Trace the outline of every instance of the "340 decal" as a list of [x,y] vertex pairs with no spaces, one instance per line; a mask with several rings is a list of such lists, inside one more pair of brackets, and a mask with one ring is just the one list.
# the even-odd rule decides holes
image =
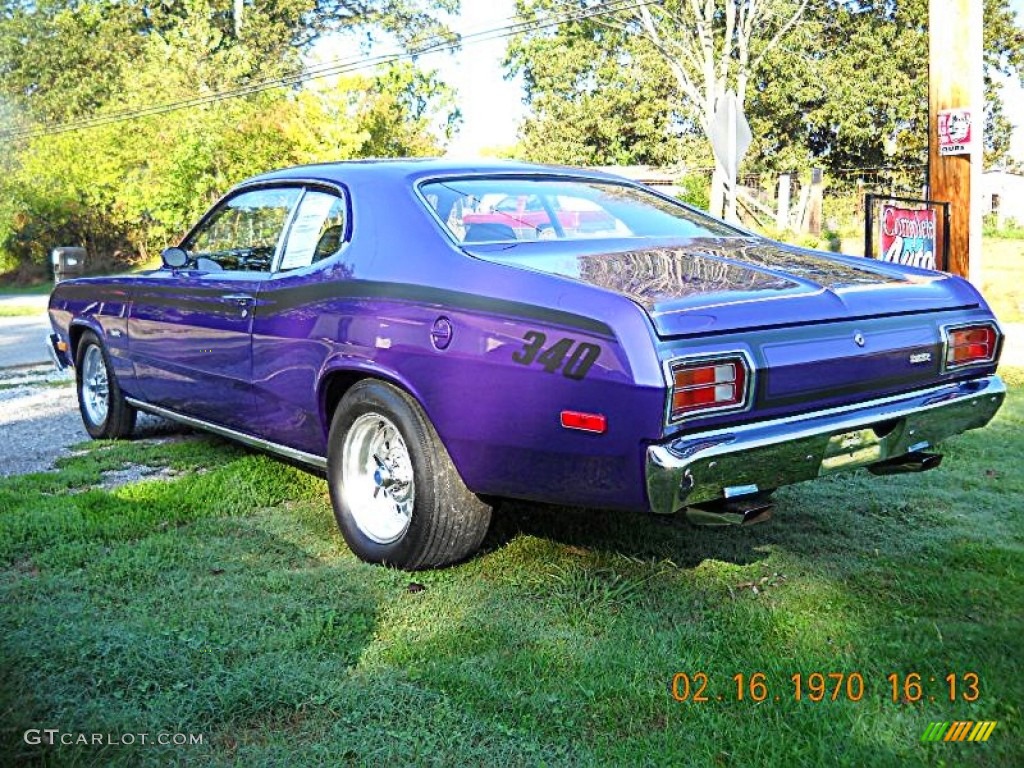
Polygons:
[[538,331],[527,331],[523,338],[524,345],[522,349],[513,353],[512,358],[514,362],[527,366],[537,362],[547,373],[554,373],[561,369],[563,376],[575,380],[582,380],[600,356],[600,346],[586,342],[576,343],[572,338],[562,338],[545,349],[547,335]]

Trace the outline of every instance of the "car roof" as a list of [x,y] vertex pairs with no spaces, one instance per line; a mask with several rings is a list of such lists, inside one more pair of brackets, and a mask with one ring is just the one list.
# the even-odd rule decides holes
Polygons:
[[340,183],[378,182],[385,181],[414,183],[418,180],[438,176],[509,174],[525,174],[563,175],[623,181],[627,180],[602,171],[565,166],[549,165],[503,160],[477,160],[463,161],[441,158],[401,158],[352,160],[296,166],[273,171],[247,179],[242,185],[269,181],[295,179],[324,181]]

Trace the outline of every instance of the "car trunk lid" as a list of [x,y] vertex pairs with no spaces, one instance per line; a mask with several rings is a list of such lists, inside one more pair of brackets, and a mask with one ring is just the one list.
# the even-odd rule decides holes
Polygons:
[[978,307],[977,297],[967,284],[940,273],[905,269],[857,257],[834,256],[746,238],[658,243],[655,247],[603,250],[595,245],[511,248],[485,254],[486,258],[561,275],[628,296],[647,312],[659,337],[662,357],[668,359],[722,348],[723,337],[736,338],[736,348],[748,354],[758,371],[757,409],[783,413],[817,403],[853,401],[872,393],[903,391],[941,381],[942,327],[947,311]]
[[726,333],[747,328],[813,324],[977,306],[975,295],[942,273],[901,270],[864,258],[823,254],[751,238],[708,238],[660,243],[648,247],[604,249],[587,241],[539,243],[466,248],[474,255],[494,261],[561,275],[627,296],[646,310],[659,336],[667,338]]

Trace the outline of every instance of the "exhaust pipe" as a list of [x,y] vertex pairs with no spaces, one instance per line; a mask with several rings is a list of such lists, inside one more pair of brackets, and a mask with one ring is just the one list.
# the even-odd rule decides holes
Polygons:
[[687,507],[685,511],[687,520],[692,524],[702,526],[751,525],[772,519],[773,505],[766,496],[762,495],[745,499],[732,499],[716,501],[704,505]]
[[921,451],[916,451],[868,466],[867,468],[873,475],[890,475],[926,471],[936,468],[940,465],[943,458],[941,454],[934,454]]

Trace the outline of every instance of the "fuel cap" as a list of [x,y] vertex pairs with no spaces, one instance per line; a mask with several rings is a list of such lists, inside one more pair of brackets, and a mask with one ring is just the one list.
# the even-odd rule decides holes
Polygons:
[[439,350],[444,350],[450,345],[453,334],[453,329],[450,321],[447,317],[441,316],[434,321],[430,334],[432,345]]

